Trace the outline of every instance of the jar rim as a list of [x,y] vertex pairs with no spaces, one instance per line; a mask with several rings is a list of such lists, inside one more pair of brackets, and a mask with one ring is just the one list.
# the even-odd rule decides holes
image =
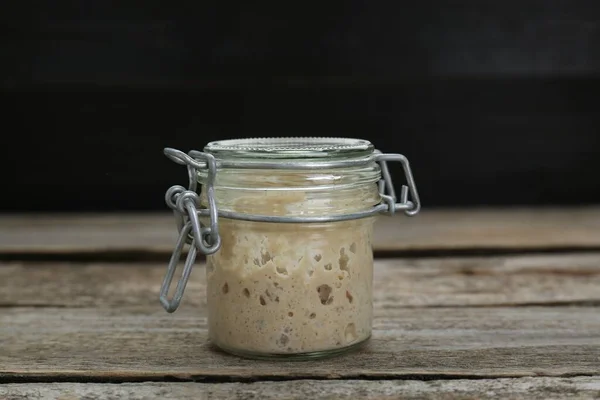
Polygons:
[[263,137],[259,138],[230,139],[210,142],[203,148],[205,152],[211,154],[218,159],[250,159],[289,160],[294,159],[315,160],[363,157],[367,157],[373,154],[374,146],[369,141],[362,139],[335,137]]

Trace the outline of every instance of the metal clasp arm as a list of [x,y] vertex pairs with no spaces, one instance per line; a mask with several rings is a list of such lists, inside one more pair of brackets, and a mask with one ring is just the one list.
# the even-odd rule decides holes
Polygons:
[[[189,182],[188,189],[178,185],[169,188],[165,196],[166,203],[173,211],[175,215],[179,236],[166,273],[160,292],[160,302],[167,312],[172,313],[178,308],[198,252],[207,255],[217,252],[221,245],[221,239],[218,230],[218,213],[214,193],[214,183],[216,172],[216,162],[213,155],[197,152],[192,152],[188,155],[176,149],[167,148],[163,151],[167,157],[178,164],[187,166]],[[201,210],[197,189],[198,169],[207,169],[207,179],[205,185],[208,203],[208,216],[210,220],[210,226],[204,226],[199,217]],[[182,252],[186,243],[191,244],[184,266],[183,274],[179,281],[172,300],[168,300],[168,292]]]
[[[384,154],[376,150],[375,159],[381,166],[382,177],[379,187],[382,197],[388,204],[388,213],[393,214],[398,210],[403,210],[406,215],[413,216],[419,213],[421,205],[416,185],[410,166],[408,159],[402,154]],[[403,185],[401,189],[400,203],[396,203],[397,199],[392,180],[386,161],[398,161],[402,164],[406,181],[408,186]]]
[[182,275],[178,283],[174,294],[172,300],[168,300],[168,293],[184,247],[188,236],[192,228],[191,222],[187,222],[183,227],[178,238],[176,245],[169,262],[166,275],[163,281],[160,291],[160,301],[164,309],[170,313],[174,312],[178,307],[181,301],[183,294],[191,273],[192,268],[196,258],[197,251],[193,241],[186,258]]
[[[176,185],[170,188],[165,195],[165,201],[175,214],[178,230],[181,230],[185,221],[191,220],[196,249],[204,254],[214,254],[220,247],[221,240],[218,231],[218,212],[214,192],[214,184],[216,173],[216,161],[212,155],[204,153],[193,151],[188,155],[176,149],[167,148],[163,151],[167,157],[178,164],[187,166],[188,171],[189,185],[187,191],[183,186]],[[203,226],[198,217],[199,199],[197,192],[197,173],[199,168],[207,168],[207,178],[204,184],[207,197],[210,222],[209,228]],[[192,239],[188,237],[186,242],[191,243]]]

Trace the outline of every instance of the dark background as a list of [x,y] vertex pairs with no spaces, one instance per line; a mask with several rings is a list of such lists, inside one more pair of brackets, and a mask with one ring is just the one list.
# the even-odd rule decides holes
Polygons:
[[[169,185],[186,183],[186,171],[163,157],[162,148],[201,149],[206,142],[218,139],[257,136],[330,135],[367,138],[383,151],[404,153],[411,161],[424,207],[490,205],[574,205],[600,202],[600,4],[596,1],[440,1],[326,1],[318,3],[282,2],[267,5],[248,2],[234,5],[217,2],[114,2],[88,1],[14,2],[0,11],[3,165],[1,211],[54,211],[167,210],[162,198]],[[400,185],[401,171],[396,166],[392,171]]]

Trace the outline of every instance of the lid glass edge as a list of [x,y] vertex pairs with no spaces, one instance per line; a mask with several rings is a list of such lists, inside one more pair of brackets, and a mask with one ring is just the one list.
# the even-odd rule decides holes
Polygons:
[[375,148],[369,141],[362,139],[335,137],[264,137],[260,138],[229,139],[210,142],[204,147],[204,152],[214,155],[218,159],[234,158],[283,160],[296,159],[314,160],[320,159],[364,157],[373,154]]

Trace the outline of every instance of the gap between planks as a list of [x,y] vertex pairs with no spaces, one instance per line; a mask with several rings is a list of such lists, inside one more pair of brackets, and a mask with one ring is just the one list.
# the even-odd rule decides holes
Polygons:
[[543,379],[596,378],[600,381],[600,373],[573,372],[541,374],[537,376],[527,373],[501,373],[497,375],[492,374],[458,373],[432,373],[425,371],[419,372],[394,374],[390,373],[378,375],[377,373],[336,376],[329,376],[314,374],[300,374],[280,376],[270,374],[268,375],[255,374],[242,376],[231,376],[218,374],[193,374],[177,373],[169,374],[145,372],[138,373],[127,371],[95,371],[92,375],[88,372],[74,371],[67,371],[41,370],[34,373],[4,372],[0,370],[0,385],[17,384],[56,383],[126,384],[131,383],[184,383],[189,382],[209,384],[217,384],[238,383],[245,384],[260,383],[299,382],[307,381],[320,382],[343,382],[362,381],[366,382],[411,381],[430,382],[439,381],[483,381],[501,379]]
[[[34,252],[26,251],[21,251],[0,252],[0,262],[13,262],[17,261],[28,262],[43,262],[54,263],[58,262],[87,263],[95,262],[112,263],[137,263],[160,262],[168,263],[170,255],[163,251],[141,250],[111,250],[85,251],[73,250],[75,251],[56,252],[38,251]],[[426,258],[504,256],[533,255],[573,254],[596,253],[600,252],[600,247],[578,247],[574,246],[566,247],[549,247],[517,248],[519,247],[503,248],[484,247],[471,249],[467,248],[448,249],[398,250],[374,250],[373,254],[376,259],[411,258]],[[195,257],[197,262],[202,262],[206,260],[205,255],[199,254]],[[182,252],[181,258],[182,262],[187,255],[187,250]]]

